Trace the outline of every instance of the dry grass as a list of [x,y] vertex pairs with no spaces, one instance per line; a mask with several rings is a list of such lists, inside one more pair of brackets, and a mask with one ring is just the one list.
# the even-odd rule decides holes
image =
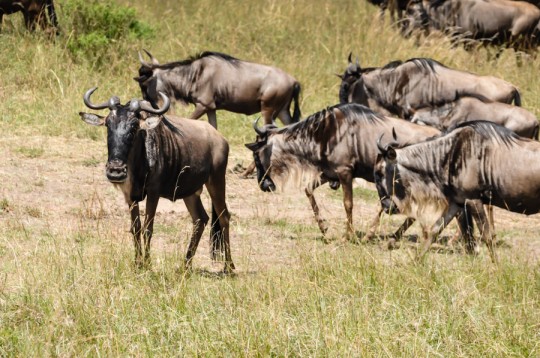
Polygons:
[[[341,195],[325,187],[315,191],[330,226],[330,244],[323,243],[303,193],[267,194],[258,189],[254,180],[242,180],[228,173],[228,204],[232,213],[232,250],[238,273],[230,278],[215,274],[222,266],[210,262],[206,239],[195,258],[195,272],[188,276],[180,268],[190,232],[190,219],[182,203],[160,202],[152,248],[153,265],[149,271],[135,271],[127,210],[120,193],[114,190],[102,174],[106,155],[104,132],[81,123],[76,112],[84,109],[81,99],[84,90],[98,84],[100,99],[117,94],[124,100],[140,95],[133,78],[138,67],[136,53],[117,57],[110,66],[98,69],[71,61],[65,49],[69,29],[54,42],[19,30],[21,19],[13,18],[1,33],[0,118],[3,129],[0,145],[0,356],[195,356],[539,356],[540,331],[540,272],[538,264],[540,219],[497,211],[497,234],[511,246],[499,249],[500,265],[492,266],[484,249],[477,259],[448,251],[430,254],[425,265],[415,266],[408,255],[413,243],[397,251],[387,251],[383,244],[355,245],[339,241],[345,225]],[[453,67],[502,77],[521,87],[524,106],[539,114],[539,61],[530,59],[517,68],[514,54],[506,51],[497,62],[487,61],[485,49],[472,54],[452,47],[445,39],[433,38],[418,46],[375,20],[376,10],[365,2],[281,1],[248,2],[239,7],[238,2],[207,0],[183,2],[145,0],[138,2],[121,1],[136,7],[142,19],[156,28],[156,39],[132,43],[134,48],[147,48],[161,61],[177,60],[203,50],[216,50],[254,61],[278,65],[297,77],[303,85],[302,113],[310,114],[336,102],[339,82],[334,73],[343,72],[349,51],[359,56],[363,66],[378,66],[397,58],[432,57]],[[243,144],[252,141],[251,117],[218,112],[219,126],[232,145],[229,167],[251,160]],[[363,232],[375,210],[376,199],[371,189],[355,189],[355,226]],[[402,217],[385,218],[379,230],[383,233],[394,231]],[[190,108],[176,108],[179,113],[189,113]],[[456,233],[453,225],[446,235]]]

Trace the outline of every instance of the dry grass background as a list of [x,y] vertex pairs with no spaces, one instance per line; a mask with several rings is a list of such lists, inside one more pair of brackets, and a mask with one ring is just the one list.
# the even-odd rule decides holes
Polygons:
[[[186,2],[148,0],[111,2],[109,6],[126,5],[136,8],[138,17],[156,30],[153,38],[141,40],[127,38],[103,47],[104,65],[98,65],[94,57],[73,59],[68,52],[69,38],[74,36],[63,2],[57,3],[63,34],[53,42],[42,35],[25,33],[18,14],[6,18],[0,38],[0,123],[0,292],[0,356],[196,356],[539,356],[540,346],[540,272],[538,264],[540,219],[497,211],[497,233],[511,248],[499,248],[500,265],[492,265],[484,250],[476,259],[449,250],[430,254],[425,265],[413,265],[407,246],[399,251],[387,251],[383,245],[357,245],[340,242],[344,218],[341,195],[325,187],[315,192],[331,228],[330,243],[323,242],[303,193],[263,194],[252,180],[242,180],[232,173],[228,175],[228,204],[233,215],[231,228],[233,257],[238,268],[235,277],[221,277],[216,274],[220,267],[209,260],[206,239],[195,258],[195,272],[188,276],[179,269],[187,244],[191,221],[182,203],[161,201],[152,246],[153,268],[140,272],[133,268],[133,248],[129,230],[129,216],[121,195],[106,180],[103,169],[106,158],[105,132],[82,123],[76,113],[84,109],[81,98],[87,88],[100,85],[96,97],[105,99],[116,93],[125,101],[141,94],[132,78],[138,69],[137,50],[145,47],[163,62],[178,60],[204,50],[220,51],[245,59],[279,66],[295,76],[303,84],[302,109],[305,116],[337,102],[339,81],[333,74],[343,72],[350,51],[366,66],[379,66],[398,58],[431,57],[453,67],[504,78],[521,88],[524,106],[539,115],[539,59],[525,57],[519,67],[513,53],[506,50],[498,61],[489,61],[486,50],[468,53],[435,36],[420,44],[401,38],[393,28],[376,20],[376,9],[361,1],[255,1],[244,3],[209,0]],[[243,144],[253,140],[252,117],[219,112],[218,125],[233,147],[228,165],[245,164],[251,159]],[[357,231],[364,231],[375,209],[376,198],[372,189],[356,188],[354,218]],[[394,231],[402,217],[385,218],[379,232]],[[177,113],[189,115],[191,108],[177,107]],[[451,226],[445,235],[454,235],[455,227]]]

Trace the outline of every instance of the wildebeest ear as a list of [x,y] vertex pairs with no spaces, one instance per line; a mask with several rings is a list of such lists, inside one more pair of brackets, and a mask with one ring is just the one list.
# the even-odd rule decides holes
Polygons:
[[151,130],[157,127],[161,121],[161,117],[159,116],[151,116],[141,121],[141,129],[147,130]]
[[96,126],[100,126],[104,124],[105,122],[104,117],[96,114],[91,113],[79,112],[79,114],[82,120],[88,124]]
[[245,147],[254,152],[261,148],[263,145],[263,143],[261,142],[255,142],[253,143],[249,143],[245,144]]

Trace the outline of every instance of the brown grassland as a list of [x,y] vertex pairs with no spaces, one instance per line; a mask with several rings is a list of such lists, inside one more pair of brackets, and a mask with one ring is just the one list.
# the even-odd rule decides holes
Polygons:
[[[497,237],[506,243],[497,249],[501,263],[492,265],[484,246],[477,258],[464,255],[459,246],[430,252],[425,263],[417,265],[410,259],[418,229],[415,225],[400,250],[388,251],[383,243],[360,245],[341,241],[345,217],[340,194],[324,186],[315,192],[331,231],[322,239],[303,191],[266,194],[259,190],[255,179],[241,179],[231,170],[238,164],[246,166],[251,158],[243,144],[253,140],[252,117],[218,111],[218,127],[231,144],[226,198],[232,215],[231,236],[236,274],[228,278],[217,274],[222,265],[209,261],[207,229],[194,261],[194,272],[189,275],[181,270],[192,223],[182,202],[160,201],[152,246],[152,267],[147,270],[134,269],[128,211],[121,194],[105,179],[106,130],[85,125],[76,114],[85,109],[81,96],[89,87],[99,86],[96,97],[105,99],[115,94],[124,102],[141,94],[134,80],[138,67],[137,51],[145,47],[163,62],[178,60],[208,49],[223,52],[240,58],[281,67],[302,82],[302,112],[306,116],[338,101],[339,74],[345,69],[347,55],[352,51],[364,66],[379,66],[397,58],[430,57],[452,67],[503,78],[521,88],[523,106],[540,116],[540,59],[504,51],[496,62],[484,48],[469,53],[436,35],[419,42],[401,38],[395,29],[377,19],[377,10],[365,1],[277,0],[243,2],[206,0],[184,2],[151,0],[106,2],[108,7],[131,6],[139,19],[154,29],[153,37],[124,37],[98,47],[92,56],[71,55],[69,43],[76,35],[68,9],[72,1],[56,1],[62,34],[52,42],[44,33],[30,34],[23,30],[21,14],[5,17],[0,39],[0,159],[0,356],[505,356],[540,356],[540,216],[527,217],[496,209]],[[378,202],[371,185],[360,185],[355,189],[354,218],[356,231],[365,231]],[[383,219],[379,231],[383,235],[396,229],[403,216]],[[176,106],[175,113],[188,116],[192,108]],[[453,223],[443,235],[451,238],[457,231]]]

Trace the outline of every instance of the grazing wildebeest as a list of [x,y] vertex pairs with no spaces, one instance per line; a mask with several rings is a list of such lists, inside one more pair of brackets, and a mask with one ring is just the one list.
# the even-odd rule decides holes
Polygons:
[[[449,68],[434,60],[425,58],[415,58],[405,62],[397,61],[392,62],[381,68],[369,68],[363,69],[357,64],[352,64],[350,61],[342,80],[340,91],[340,101],[359,103],[367,106],[377,112],[387,115],[395,115],[401,118],[410,119],[415,109],[435,106],[438,104],[451,102],[461,97],[475,95],[482,96],[492,101],[507,103],[514,102],[517,106],[521,105],[520,95],[517,88],[504,80],[491,76],[481,76],[468,72]],[[359,78],[355,81],[351,81],[355,76]]]
[[[345,237],[351,239],[353,235],[352,208],[353,210],[352,189],[353,178],[361,178],[374,183],[373,170],[377,154],[377,146],[373,139],[383,134],[392,135],[393,127],[402,144],[415,143],[439,134],[439,130],[426,126],[421,126],[402,120],[378,115],[365,106],[354,104],[340,104],[316,113],[298,123],[281,128],[266,125],[260,129],[255,126],[258,137],[257,141],[246,145],[254,154],[260,188],[264,191],[272,191],[276,189],[275,180],[281,180],[283,185],[291,182],[305,187],[319,227],[323,235],[327,229],[325,222],[320,216],[318,207],[313,196],[313,190],[318,186],[328,181],[341,183],[343,189],[343,199],[347,220]],[[372,235],[382,212],[382,208],[370,228],[368,236]]]
[[[296,123],[300,118],[299,100],[300,84],[292,76],[275,67],[245,61],[217,52],[204,52],[196,56],[183,61],[168,63],[161,65],[149,52],[145,50],[152,62],[145,62],[139,52],[140,65],[139,76],[134,79],[139,83],[144,99],[150,101],[153,106],[157,105],[159,91],[163,92],[173,99],[196,105],[195,109],[190,118],[197,119],[207,113],[210,125],[217,129],[216,110],[223,110],[250,115],[260,112],[266,124],[270,124],[278,116],[284,124]],[[294,101],[293,116],[289,115],[290,105]]]
[[421,23],[421,19],[427,19],[427,27],[442,31],[450,35],[454,40],[471,39],[478,40],[485,43],[503,44],[518,50],[528,50],[537,46],[538,24],[540,20],[540,10],[534,5],[521,1],[495,0],[417,0],[411,2],[407,9],[407,17],[411,18],[411,22],[416,24]]
[[[105,125],[107,129],[108,161],[106,167],[106,177],[123,192],[131,214],[131,231],[134,237],[135,249],[135,261],[138,266],[146,265],[149,261],[149,253],[155,214],[160,197],[166,198],[172,201],[183,199],[193,221],[193,230],[186,257],[186,268],[190,269],[192,260],[205,227],[209,219],[200,199],[203,185],[207,188],[212,201],[211,241],[213,258],[223,252],[225,256],[224,272],[230,272],[235,268],[231,258],[229,239],[229,214],[225,200],[225,178],[229,147],[223,136],[207,123],[163,115],[171,105],[168,97],[162,93],[163,108],[154,109],[147,101],[132,100],[122,106],[118,97],[113,97],[107,102],[95,105],[89,100],[96,87],[86,92],[83,98],[86,106],[94,110],[109,109],[109,113],[106,118],[90,113],[80,113],[82,119],[87,123],[93,125]],[[146,198],[146,210],[144,226],[140,223],[139,203]]]
[[32,31],[36,29],[36,24],[39,24],[42,29],[46,30],[48,25],[47,16],[48,15],[50,26],[57,28],[58,26],[56,11],[52,0],[20,0],[16,1],[8,0],[0,0],[0,27],[3,19],[3,15],[9,15],[21,11],[23,14],[26,28]]
[[[538,198],[540,194],[540,143],[531,139],[520,137],[511,131],[494,123],[485,121],[474,121],[460,124],[455,129],[444,135],[428,141],[397,149],[390,145],[380,149],[383,158],[377,163],[377,184],[383,187],[400,210],[407,215],[418,218],[424,226],[430,224],[439,217],[449,220],[466,200],[473,199],[511,211],[528,215],[538,213],[540,209]],[[427,234],[424,248],[421,255],[423,255],[431,243],[432,235]],[[487,243],[493,260],[495,260],[492,244],[488,237]]]
[[520,136],[534,139],[538,139],[539,125],[538,120],[534,114],[521,107],[510,105],[505,103],[493,102],[481,97],[462,97],[453,102],[440,105],[434,108],[426,108],[417,110],[410,120],[415,123],[433,126],[441,131],[445,131],[461,123],[477,120],[486,120],[506,127]]

